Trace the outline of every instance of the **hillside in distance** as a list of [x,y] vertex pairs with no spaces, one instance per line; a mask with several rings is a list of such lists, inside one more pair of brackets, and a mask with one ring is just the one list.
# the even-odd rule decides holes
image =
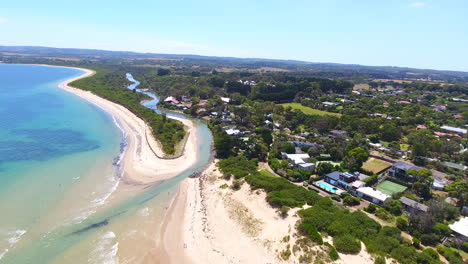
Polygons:
[[251,58],[222,57],[182,54],[143,53],[126,51],[112,51],[92,49],[60,48],[29,46],[0,46],[0,61],[6,63],[41,63],[82,65],[99,64],[115,64],[154,65],[188,67],[204,67],[216,69],[224,69],[229,68],[241,70],[278,71],[312,72],[322,77],[337,78],[409,80],[434,81],[448,83],[468,83],[468,72],[452,71],[446,71],[389,66],[369,66],[354,64],[321,63],[291,60],[286,60]]

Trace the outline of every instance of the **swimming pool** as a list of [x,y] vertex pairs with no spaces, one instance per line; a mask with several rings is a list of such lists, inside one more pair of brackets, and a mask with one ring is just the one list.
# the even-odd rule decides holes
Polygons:
[[329,184],[322,181],[321,181],[317,183],[317,185],[326,190],[332,193],[338,193],[339,191],[340,190],[330,185]]

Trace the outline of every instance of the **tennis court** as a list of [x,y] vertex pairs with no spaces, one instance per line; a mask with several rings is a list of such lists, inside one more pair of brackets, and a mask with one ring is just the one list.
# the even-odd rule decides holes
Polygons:
[[381,191],[381,192],[391,196],[394,194],[398,193],[403,192],[408,188],[404,186],[387,180],[376,186],[377,190]]

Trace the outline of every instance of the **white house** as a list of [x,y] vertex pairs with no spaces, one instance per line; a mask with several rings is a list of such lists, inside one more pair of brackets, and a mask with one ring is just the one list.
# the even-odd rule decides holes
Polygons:
[[235,136],[240,134],[240,130],[236,129],[235,129],[229,128],[231,129],[227,129],[226,132],[227,134],[231,136]]
[[300,168],[304,169],[305,170],[313,171],[315,168],[315,164],[313,163],[301,163],[300,165],[299,163],[297,167]]
[[466,129],[454,127],[448,126],[441,126],[441,129],[452,132],[464,134],[468,133],[468,130]]
[[465,217],[450,225],[449,226],[451,230],[455,233],[457,237],[464,241],[468,242],[468,217]]
[[220,98],[223,102],[228,104],[229,102],[230,104],[231,99],[226,97],[220,97]]
[[390,196],[383,193],[370,187],[361,187],[356,190],[356,195],[370,202],[381,205],[386,203],[391,198]]
[[288,160],[288,161],[292,166],[296,168],[300,168],[311,171],[315,169],[315,164],[309,162],[310,156],[307,154],[292,154],[282,153],[283,158]]

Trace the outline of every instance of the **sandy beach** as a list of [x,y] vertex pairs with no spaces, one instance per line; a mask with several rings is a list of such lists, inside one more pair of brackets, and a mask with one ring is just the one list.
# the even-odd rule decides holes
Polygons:
[[81,68],[75,68],[84,71],[83,75],[62,82],[59,87],[80,97],[92,103],[111,115],[114,119],[117,125],[124,131],[127,143],[127,149],[124,154],[123,165],[123,181],[129,184],[152,184],[160,182],[175,176],[179,174],[194,164],[197,156],[195,129],[193,122],[185,119],[175,118],[184,124],[188,137],[185,146],[185,150],[180,157],[173,159],[165,159],[157,158],[165,155],[161,148],[159,142],[154,138],[150,129],[146,123],[124,107],[115,103],[111,102],[96,95],[91,92],[71,87],[69,84],[73,81],[93,75],[94,71]]
[[[195,264],[224,263],[245,263],[249,264],[268,263],[300,263],[307,255],[301,245],[301,237],[297,233],[295,226],[300,217],[296,214],[299,209],[292,209],[284,219],[265,201],[266,193],[262,191],[252,191],[247,183],[243,184],[240,190],[235,191],[230,188],[223,188],[224,184],[231,185],[232,181],[225,181],[213,161],[200,178],[192,178],[186,179],[181,183],[179,193],[175,199],[164,221],[160,240],[162,243],[159,263],[191,263]],[[353,255],[340,254],[340,259],[334,262],[328,258],[328,247],[315,245],[311,247],[313,258],[320,258],[325,263],[356,264],[373,263],[373,257],[368,254],[364,248],[359,254]],[[282,253],[291,250],[291,255],[287,258],[283,257]],[[323,240],[332,243],[332,238],[328,237]]]

